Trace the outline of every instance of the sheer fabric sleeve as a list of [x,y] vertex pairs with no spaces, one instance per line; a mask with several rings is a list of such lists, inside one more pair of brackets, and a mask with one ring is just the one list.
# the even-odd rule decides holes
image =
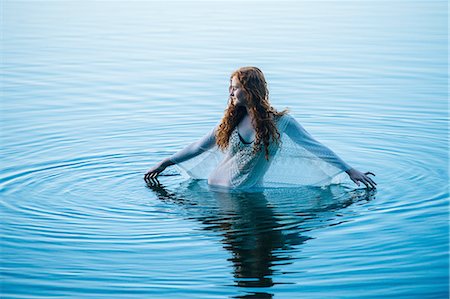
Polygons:
[[178,164],[193,158],[210,149],[214,146],[216,141],[215,134],[217,126],[197,141],[190,144],[184,148],[173,155],[169,158],[173,163]]
[[346,171],[353,168],[345,162],[335,153],[330,149],[315,139],[305,130],[301,124],[296,121],[294,117],[288,115],[286,126],[285,133],[297,144],[302,146],[311,153],[328,163],[343,171]]
[[332,184],[340,184],[348,181],[347,174],[343,171],[352,168],[327,147],[316,140],[289,114],[284,114],[277,122],[277,127],[280,133],[281,141],[279,148],[272,160],[270,167],[264,176],[263,183],[264,187],[297,186],[326,186]]
[[220,150],[216,144],[216,140],[215,135],[218,127],[218,123],[213,129],[197,141],[189,145],[168,158],[176,164],[174,165],[179,171],[182,176],[186,178],[197,179],[208,179],[209,174],[213,171],[224,157],[224,153]]

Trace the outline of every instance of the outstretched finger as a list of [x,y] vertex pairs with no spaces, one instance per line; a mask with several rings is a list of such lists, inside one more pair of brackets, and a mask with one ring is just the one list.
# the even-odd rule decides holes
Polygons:
[[156,179],[149,177],[148,181],[147,182],[147,186],[151,186],[149,187],[155,186],[155,183]]
[[376,176],[374,173],[370,172],[366,172],[363,174],[367,175],[372,174],[370,175]]
[[374,181],[369,177],[367,177],[367,179],[373,186],[377,185],[375,181]]
[[376,188],[374,184],[372,182],[368,181],[369,184],[371,189],[376,189]]
[[148,184],[149,183],[151,178],[154,173],[155,172],[150,172],[146,174],[145,176],[145,180]]
[[372,181],[371,181],[369,177],[365,176],[364,179],[369,185],[371,189],[372,187],[374,190],[375,186]]
[[369,184],[366,182],[365,178],[361,178],[360,181],[367,187],[365,188],[369,188]]

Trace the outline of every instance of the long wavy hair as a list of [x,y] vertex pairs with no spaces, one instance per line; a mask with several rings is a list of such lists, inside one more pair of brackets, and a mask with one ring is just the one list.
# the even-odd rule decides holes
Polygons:
[[[269,160],[269,146],[271,142],[280,143],[280,134],[276,128],[275,119],[287,113],[288,110],[278,111],[270,105],[269,98],[269,93],[263,72],[257,67],[248,66],[239,68],[232,73],[230,77],[230,85],[234,76],[242,86],[247,103],[247,109],[252,120],[252,124],[256,132],[253,148],[254,152],[258,152],[264,147],[266,160]],[[246,107],[236,106],[230,98],[224,115],[216,133],[216,142],[219,148],[223,150],[227,148],[229,144],[229,139],[233,131],[246,114]]]

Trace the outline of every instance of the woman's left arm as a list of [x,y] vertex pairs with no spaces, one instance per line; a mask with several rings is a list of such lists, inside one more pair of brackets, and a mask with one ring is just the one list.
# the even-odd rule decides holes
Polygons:
[[359,186],[361,181],[367,188],[375,188],[376,184],[368,175],[376,175],[371,172],[363,173],[353,168],[344,161],[335,153],[330,149],[315,139],[290,115],[286,115],[287,121],[285,132],[293,141],[307,149],[308,151],[327,162],[347,173],[352,181]]

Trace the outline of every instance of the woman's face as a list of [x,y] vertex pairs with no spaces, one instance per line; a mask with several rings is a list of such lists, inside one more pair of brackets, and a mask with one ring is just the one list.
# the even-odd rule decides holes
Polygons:
[[245,96],[245,92],[242,87],[242,86],[235,76],[231,79],[231,83],[229,89],[229,95],[231,99],[236,106],[247,106],[247,100]]

